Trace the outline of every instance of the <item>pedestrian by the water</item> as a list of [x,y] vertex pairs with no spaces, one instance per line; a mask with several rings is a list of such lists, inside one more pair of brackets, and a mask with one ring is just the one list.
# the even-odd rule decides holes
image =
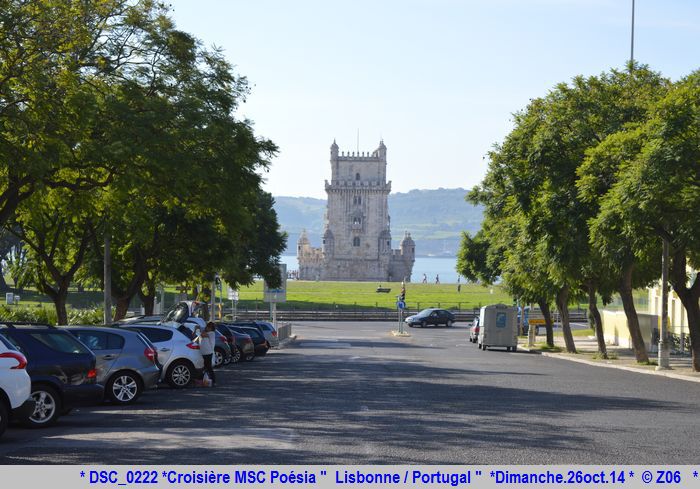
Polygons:
[[458,275],[457,284],[457,291],[458,293],[461,292],[461,287],[460,278]]
[[435,279],[435,284],[440,284],[439,276],[437,273]]
[[424,272],[423,276],[422,283],[425,283],[423,284],[427,283],[427,276]]
[[209,322],[200,336],[200,351],[203,357],[205,371],[209,378],[212,386],[216,384],[215,376],[212,364],[216,335],[216,327],[213,322]]

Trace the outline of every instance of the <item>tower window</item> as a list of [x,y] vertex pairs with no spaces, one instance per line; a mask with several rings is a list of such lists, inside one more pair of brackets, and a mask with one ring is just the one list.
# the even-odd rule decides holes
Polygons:
[[361,224],[361,218],[359,217],[354,217],[353,220],[353,224]]
[[354,196],[353,199],[353,204],[356,205],[360,205],[361,203],[361,197],[359,196]]
[[353,246],[355,247],[359,247],[360,245],[360,238],[358,237],[354,237],[353,240]]
[[360,173],[356,173],[355,178],[356,181],[359,181],[360,179]]

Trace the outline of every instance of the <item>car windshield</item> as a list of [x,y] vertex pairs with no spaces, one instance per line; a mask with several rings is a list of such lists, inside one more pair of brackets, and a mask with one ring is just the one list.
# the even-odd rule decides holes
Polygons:
[[180,323],[184,322],[189,316],[189,306],[185,303],[179,303],[174,306],[169,310],[164,319],[164,322],[169,322],[174,321]]

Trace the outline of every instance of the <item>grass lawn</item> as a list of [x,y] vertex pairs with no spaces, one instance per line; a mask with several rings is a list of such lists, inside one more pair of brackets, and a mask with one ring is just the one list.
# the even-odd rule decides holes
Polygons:
[[[278,304],[278,308],[301,308],[317,304],[345,307],[370,308],[378,307],[396,309],[396,296],[400,294],[401,288],[400,283],[383,283],[382,287],[392,289],[387,293],[376,293],[379,284],[375,282],[324,282],[288,280],[287,285],[287,304]],[[489,288],[473,284],[462,284],[460,293],[455,284],[427,284],[407,283],[406,288],[406,303],[408,309],[413,310],[431,307],[469,309],[499,303],[512,304],[512,299],[497,286]],[[241,288],[239,295],[242,302],[262,301],[263,297],[262,283],[258,282],[248,287]]]
[[[325,282],[288,280],[287,285],[287,302],[278,304],[278,309],[289,309],[374,308],[396,309],[396,297],[401,291],[401,283],[383,283],[382,287],[392,289],[387,293],[377,293],[378,282]],[[406,308],[411,311],[431,307],[470,309],[501,302],[509,305],[513,303],[511,298],[497,286],[488,287],[472,284],[463,284],[459,293],[455,284],[422,284],[408,283],[406,287]],[[239,291],[239,308],[257,308],[268,308],[263,302],[263,285],[261,280],[247,287],[242,287]],[[73,289],[69,292],[68,303],[69,308],[88,308],[102,306],[102,291],[87,290],[81,293]],[[46,307],[53,308],[53,304],[49,298],[29,288],[21,292],[21,305],[25,307]],[[177,295],[175,286],[166,286],[165,291],[165,304],[168,309],[175,302]],[[223,289],[225,306],[230,306],[230,302],[226,298],[227,287]],[[140,303],[135,299],[131,305],[137,308]]]

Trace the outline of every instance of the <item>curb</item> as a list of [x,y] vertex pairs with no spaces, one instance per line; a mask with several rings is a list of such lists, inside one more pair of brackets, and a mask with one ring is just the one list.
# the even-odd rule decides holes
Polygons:
[[581,358],[575,358],[554,353],[535,351],[528,349],[528,347],[524,347],[519,346],[518,349],[531,354],[536,354],[547,357],[560,359],[589,365],[599,367],[616,369],[650,375],[663,376],[674,379],[700,383],[700,376],[696,377],[692,377],[667,371],[662,371],[648,370],[630,366],[609,364],[591,361]]
[[282,349],[289,345],[291,343],[296,341],[297,337],[297,335],[291,335],[291,336],[279,342],[278,349]]

